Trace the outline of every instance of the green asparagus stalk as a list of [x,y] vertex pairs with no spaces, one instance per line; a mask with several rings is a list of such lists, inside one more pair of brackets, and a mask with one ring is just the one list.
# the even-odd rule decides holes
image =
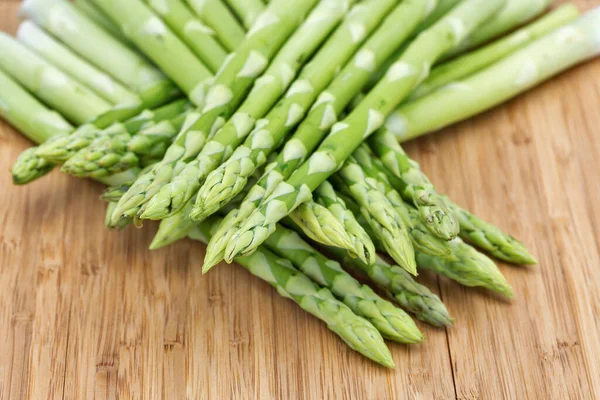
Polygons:
[[[11,124],[28,138],[37,143],[45,142],[51,135],[61,132],[69,133],[73,128],[60,114],[50,110],[43,105],[34,97],[10,78],[7,74],[0,70],[0,116]],[[21,154],[11,171],[14,183],[20,185],[28,183],[48,173],[53,168],[52,164],[34,154],[36,148],[30,148]]]
[[235,51],[243,43],[245,34],[244,30],[235,17],[221,0],[187,0],[188,5],[192,8],[199,18],[215,32],[220,41],[229,52]]
[[[21,10],[22,14],[33,21],[66,45],[83,58],[122,83],[141,98],[146,108],[153,108],[161,105],[173,97],[175,87],[161,72],[147,62],[146,60],[109,34],[76,9],[71,3],[65,0],[25,0],[22,4]],[[135,115],[141,110],[133,110],[131,114],[121,118],[125,119]]]
[[230,156],[232,152],[250,132],[258,118],[263,117],[287,89],[301,67],[319,47],[347,12],[348,5],[354,0],[323,0],[313,9],[306,20],[286,42],[263,75],[258,80],[246,99],[225,125],[220,129],[193,161],[187,164],[181,173],[174,177],[172,181],[161,188],[160,192],[145,204],[140,213],[141,219],[162,219],[179,211],[194,196],[208,174]]
[[259,0],[226,0],[226,1],[243,23],[246,28],[250,29],[258,16],[265,9],[265,5]]
[[328,288],[339,299],[358,315],[370,321],[385,338],[402,343],[418,343],[423,340],[423,336],[412,320],[407,314],[379,296],[367,285],[362,285],[355,279],[342,269],[339,263],[326,257],[312,247],[296,233],[284,227],[279,225],[275,233],[265,242],[265,246],[274,253],[291,261],[296,268],[321,286]]
[[422,171],[417,163],[409,157],[398,143],[394,135],[386,129],[381,129],[374,134],[370,140],[371,147],[389,170],[398,178],[396,188],[406,201],[414,205],[418,210],[421,219],[434,235],[446,240],[451,240],[459,234],[459,223],[456,215],[442,196],[438,194],[434,187]]
[[125,132],[135,133],[151,122],[156,123],[174,118],[181,114],[189,108],[189,103],[184,100],[176,100],[166,105],[153,110],[146,110],[134,117],[127,120],[122,123],[117,122],[104,129],[102,129],[92,124],[87,124],[80,126],[72,135],[56,135],[38,148],[36,154],[47,160],[56,164],[62,164],[74,156],[76,152],[86,148],[97,138],[104,135],[115,135]]
[[546,11],[553,0],[506,0],[505,6],[494,15],[455,49],[447,55],[454,54],[474,48],[512,30],[536,17]]
[[73,3],[76,9],[116,39],[127,45],[130,45],[124,37],[118,26],[116,25],[107,17],[91,2],[93,0],[75,0]]
[[[362,226],[359,224],[354,215],[346,206],[345,202],[336,193],[332,185],[327,180],[318,187],[314,193],[315,201],[329,210],[337,220],[341,221],[350,239],[352,245],[349,251],[352,257],[357,257],[365,263],[370,264],[374,263],[376,258],[375,248],[371,239]],[[289,216],[293,216],[294,212]]]
[[428,94],[445,85],[464,78],[489,66],[537,39],[566,24],[571,22],[580,15],[579,10],[572,4],[564,4],[540,19],[486,46],[451,61],[446,62],[435,67],[428,78],[413,92],[408,100],[412,101]]
[[113,125],[90,143],[90,145],[80,150],[65,162],[62,168],[63,172],[79,177],[102,178],[161,159],[173,138],[184,123],[188,111],[184,109],[182,113],[171,119],[156,121],[150,121],[139,129],[129,129],[123,125]]
[[[512,289],[495,264],[490,259],[469,246],[465,246],[461,239],[456,238],[451,241],[441,240],[427,230],[421,222],[415,209],[404,203],[400,195],[393,187],[389,180],[391,177],[379,159],[375,158],[366,158],[363,153],[363,157],[358,158],[364,173],[372,179],[379,189],[393,205],[396,212],[403,220],[405,225],[409,227],[410,234],[413,246],[417,252],[417,263],[420,257],[428,262],[422,261],[419,266],[430,269],[449,277],[467,286],[481,286],[500,293],[509,298],[513,297]],[[461,257],[462,262],[458,264],[445,262],[446,259]],[[439,257],[444,258],[444,262],[437,262]]]
[[0,68],[48,105],[54,108],[72,122],[76,124],[81,124],[110,109],[112,105],[43,59],[10,36],[0,32],[0,52],[2,56],[0,60]]
[[[198,193],[194,210],[190,217],[199,220],[217,211],[245,185],[247,177],[252,175],[256,169],[265,163],[266,156],[276,148],[304,116],[321,91],[325,89],[341,66],[345,64],[359,47],[365,36],[376,29],[377,25],[394,5],[395,1],[366,1],[353,9],[344,22],[305,68],[287,94],[272,110],[265,119],[265,124],[257,127],[242,146],[238,147],[228,161],[224,163],[208,176],[205,183]],[[305,156],[306,152],[303,141],[291,138],[282,154],[284,161],[293,162],[296,158]],[[251,207],[259,204],[265,193],[265,184],[271,181],[263,181],[260,186],[251,196],[258,199]],[[250,214],[242,213],[240,218]]]
[[178,85],[180,89],[186,93],[192,102],[198,105],[203,105],[203,98],[196,93],[196,88],[203,85],[212,77],[212,73],[166,25],[163,21],[150,11],[141,0],[128,0],[124,2],[120,0],[93,0],[95,4],[118,25],[126,36],[130,40],[153,61]]
[[415,315],[417,319],[434,326],[439,327],[450,326],[453,320],[444,304],[437,295],[433,293],[426,287],[420,284],[406,271],[400,267],[391,265],[378,255],[375,262],[371,264],[367,264],[358,259],[351,257],[340,249],[330,248],[328,251],[341,261],[343,265],[368,276],[373,282],[383,289],[406,311]]
[[371,229],[379,240],[384,246],[388,254],[403,268],[412,274],[416,276],[416,267],[414,251],[410,241],[407,227],[399,216],[390,200],[379,189],[371,179],[364,173],[363,169],[355,157],[351,156],[333,179],[337,188],[351,197],[359,204],[361,213],[368,222]]
[[95,94],[114,105],[118,105],[122,107],[140,107],[141,99],[134,93],[122,85],[110,76],[88,63],[30,21],[24,21],[19,27],[17,34],[17,39],[39,55],[74,79],[91,89]]
[[[419,35],[397,62],[391,67],[386,76],[344,120],[335,124],[329,135],[305,163],[285,182],[280,183],[274,193],[250,216],[245,224],[233,237],[226,249],[225,258],[229,263],[236,255],[249,254],[273,232],[276,222],[287,215],[298,206],[311,198],[311,193],[338,168],[352,153],[361,142],[382,126],[387,115],[426,77],[430,67],[439,57],[457,44],[503,5],[503,1],[466,0],[455,8],[437,23]],[[410,264],[402,266],[410,268]]]
[[[349,307],[336,299],[329,289],[318,286],[305,275],[294,268],[288,259],[279,257],[264,247],[260,247],[252,256],[236,258],[236,262],[245,268],[254,275],[264,280],[276,288],[281,295],[291,299],[308,312],[325,322],[330,329],[343,339],[346,344],[366,357],[387,367],[393,368],[394,364],[390,353],[377,329],[365,319],[356,315]],[[206,243],[212,232],[218,225],[218,221],[213,222],[209,220],[198,225],[190,234],[191,238]]]
[[181,0],[145,0],[150,6],[168,25],[179,37],[209,69],[214,73],[218,70],[223,63],[227,55],[227,51],[222,46],[216,39],[214,31],[199,20],[188,8]]
[[[573,22],[539,39],[489,67],[462,80],[451,84],[415,101],[400,106],[387,120],[386,127],[395,134],[399,141],[406,141],[465,119],[495,106],[531,88],[557,74],[577,64],[594,57],[598,55],[598,43],[600,11],[596,9],[585,14]],[[430,112],[437,109],[436,113]]]
[[244,42],[223,66],[206,96],[205,104],[201,112],[190,114],[190,118],[166,154],[162,162],[157,164],[153,170],[139,178],[126,195],[120,200],[115,212],[115,221],[123,215],[136,216],[143,205],[177,174],[175,170],[180,170],[197,156],[204,144],[206,138],[223,126],[225,119],[233,114],[251,86],[267,66],[270,60],[301,21],[304,14],[309,11],[317,0],[303,0],[295,2],[292,8],[286,0],[273,1],[256,23]]

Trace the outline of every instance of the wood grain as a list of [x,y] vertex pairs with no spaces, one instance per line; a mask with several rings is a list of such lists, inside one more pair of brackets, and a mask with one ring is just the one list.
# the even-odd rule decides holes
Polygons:
[[[391,345],[397,368],[390,372],[356,355],[321,324],[265,284],[235,265],[222,265],[203,278],[200,268],[205,248],[187,240],[153,253],[147,250],[156,226],[111,233],[104,228],[100,185],[54,173],[28,186],[13,187],[8,172],[0,176],[0,399],[130,399],[357,398],[382,399],[596,399],[600,398],[600,187],[597,161],[600,157],[600,62],[594,61],[578,67],[512,101],[478,117],[407,145],[407,150],[416,158],[440,189],[471,210],[524,240],[541,260],[539,266],[529,269],[501,266],[518,298],[509,304],[483,291],[464,288],[447,280],[427,275],[421,279],[440,294],[457,320],[453,329],[441,330],[421,325],[428,341],[418,346]],[[6,171],[29,142],[0,121],[0,170]],[[15,31],[17,1],[0,0],[0,29]],[[578,0],[582,9],[600,5],[598,0]]]

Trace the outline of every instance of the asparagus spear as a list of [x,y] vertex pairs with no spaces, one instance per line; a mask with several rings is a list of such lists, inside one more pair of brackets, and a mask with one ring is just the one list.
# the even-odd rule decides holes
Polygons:
[[199,20],[183,2],[179,0],[144,0],[168,25],[179,37],[209,69],[214,73],[218,70],[223,63],[228,53],[216,39],[214,31]]
[[130,44],[124,37],[118,26],[116,25],[97,8],[92,2],[92,0],[75,0],[73,3],[77,10],[87,17],[93,22],[104,30],[116,39],[129,46]]
[[546,34],[576,19],[580,14],[578,9],[572,4],[564,4],[540,19],[486,46],[451,61],[446,62],[435,67],[428,78],[412,93],[409,100],[412,101],[424,96],[445,85],[464,78],[489,66]]
[[186,110],[173,118],[158,121],[150,120],[139,129],[133,129],[117,124],[106,130],[86,147],[80,150],[65,162],[61,171],[75,176],[97,178],[110,176],[128,169],[161,159],[173,138],[184,123],[187,112]]
[[[403,220],[405,225],[409,227],[412,243],[417,253],[417,262],[422,267],[430,269],[449,277],[467,286],[481,286],[500,293],[509,298],[513,297],[512,289],[495,264],[488,258],[471,247],[466,245],[458,237],[450,241],[441,240],[427,230],[419,219],[415,209],[405,204],[398,193],[389,182],[390,176],[381,161],[376,158],[366,158],[363,153],[363,157],[357,157],[364,172],[393,205],[396,212]],[[460,263],[447,263],[448,259],[460,259]],[[367,153],[366,146],[356,151]]]
[[0,68],[43,101],[54,108],[72,122],[76,124],[81,124],[110,109],[112,105],[106,101],[31,51],[13,38],[4,33],[0,32],[0,52],[2,56],[0,60]]
[[95,4],[115,22],[119,25],[124,34],[142,51],[160,67],[189,97],[191,101],[198,105],[203,104],[203,98],[196,93],[196,88],[205,84],[208,79],[212,77],[212,73],[166,25],[163,21],[150,11],[141,0],[128,0],[124,2],[120,0],[93,0]]
[[415,315],[417,319],[437,327],[451,326],[453,320],[446,307],[437,295],[433,293],[426,287],[416,282],[412,276],[401,267],[392,265],[377,255],[375,263],[367,264],[355,258],[351,257],[340,249],[330,248],[326,250],[342,261],[343,265],[368,276],[372,281],[382,288],[405,310]]
[[333,180],[336,187],[343,192],[350,196],[359,204],[361,213],[368,222],[371,229],[384,246],[388,254],[403,268],[412,274],[416,275],[416,267],[414,251],[410,239],[407,227],[397,213],[390,201],[367,176],[355,158],[351,155]]
[[386,129],[381,129],[374,134],[370,140],[371,147],[379,158],[383,161],[386,167],[391,170],[398,179],[396,188],[401,194],[405,200],[413,204],[419,211],[420,218],[431,231],[435,235],[446,240],[452,240],[459,232],[459,223],[456,215],[442,196],[438,194],[434,187],[421,170],[416,162],[409,158],[397,141],[394,135]]
[[225,259],[230,262],[235,255],[248,254],[268,237],[274,229],[276,222],[287,215],[300,204],[311,198],[311,192],[332,174],[365,138],[378,129],[384,122],[386,117],[427,75],[430,66],[439,57],[457,44],[503,4],[503,1],[467,0],[455,8],[431,28],[420,34],[396,63],[392,65],[386,76],[349,115],[344,121],[336,123],[332,128],[330,134],[304,164],[292,174],[288,180],[279,184],[271,196],[250,216],[245,224],[233,237],[226,249]]
[[449,52],[448,56],[474,48],[495,38],[529,21],[544,12],[552,2],[552,0],[506,0],[506,4],[491,18],[471,35],[453,51]]
[[[597,41],[600,17],[600,9],[594,9],[573,22],[539,39],[491,66],[460,81],[455,82],[424,97],[400,106],[387,120],[386,127],[395,134],[399,141],[406,141],[465,119],[486,110],[515,96],[580,62],[590,59],[598,54]],[[438,110],[432,114],[430,110]]]
[[[294,135],[284,146],[275,164],[267,168],[268,173],[259,181],[257,188],[252,190],[249,201],[244,203],[235,222],[231,222],[231,218],[224,218],[228,228],[219,229],[207,251],[207,260],[219,260],[224,250],[224,245],[246,217],[259,206],[263,199],[269,196],[276,185],[290,176],[293,171],[304,162],[314,149],[353,96],[358,93],[376,66],[388,57],[403,41],[411,31],[426,15],[430,5],[421,1],[405,1],[396,6],[379,28],[358,51],[353,60],[349,61],[338,76],[321,95]],[[238,180],[243,182],[244,175],[238,172],[238,176],[220,178],[223,182],[212,187],[206,186],[199,192],[197,202],[202,205],[203,215],[207,215],[213,212],[226,202],[232,190],[227,187],[236,184]],[[398,24],[399,20],[406,20],[408,23]],[[328,222],[336,217],[322,219]],[[381,14],[380,18],[384,18],[386,14]],[[360,253],[362,249],[354,249]],[[233,174],[238,171],[233,168]],[[301,220],[295,221],[301,225]],[[217,241],[223,245],[217,246]]]
[[188,4],[205,24],[215,31],[220,41],[229,52],[235,51],[243,42],[245,34],[244,30],[237,21],[230,11],[221,0],[187,0]]
[[114,105],[118,105],[122,107],[140,107],[141,99],[134,93],[122,85],[110,76],[91,65],[30,21],[25,21],[19,26],[16,37],[19,41],[74,79],[85,85],[97,95]]
[[260,13],[265,9],[265,5],[259,0],[225,0],[241,20],[246,28],[250,29],[252,25]]
[[[173,97],[174,86],[161,72],[147,62],[146,60],[109,34],[76,9],[71,3],[65,0],[25,0],[22,4],[21,13],[32,20],[85,59],[125,85],[141,98],[145,107],[151,108],[159,106]],[[128,118],[137,114],[141,110],[133,110],[131,114],[120,118]]]
[[[43,105],[35,98],[15,82],[0,69],[0,116],[11,124],[31,140],[38,143],[46,140],[52,135],[59,132],[70,132],[73,128],[60,114],[50,110]],[[36,156],[34,148],[30,148],[21,154],[11,171],[14,183],[19,185],[28,183],[48,173],[52,168],[52,164]]]
[[77,152],[89,146],[92,141],[102,135],[115,135],[124,132],[136,132],[150,122],[158,122],[171,119],[179,115],[189,108],[189,103],[184,100],[176,100],[162,107],[152,110],[146,110],[122,123],[116,122],[103,130],[93,124],[87,124],[80,126],[72,135],[56,135],[38,148],[36,154],[56,164],[60,164],[65,162],[69,159]]
[[[374,244],[369,236],[361,225],[359,224],[354,215],[346,206],[345,202],[336,193],[332,185],[327,180],[318,187],[314,193],[315,201],[329,210],[337,220],[341,221],[350,239],[352,246],[349,252],[353,257],[357,257],[367,264],[371,264],[375,262],[376,256]],[[292,217],[295,211],[289,216]]]
[[[329,289],[318,286],[305,275],[294,268],[287,259],[279,257],[264,247],[260,247],[257,252],[247,257],[236,258],[236,262],[245,268],[254,275],[264,280],[276,288],[279,294],[292,300],[308,312],[325,322],[329,328],[339,336],[353,349],[372,360],[390,368],[395,367],[391,355],[380,334],[374,326],[364,318],[358,316],[347,306],[335,298]],[[219,222],[209,220],[198,225],[190,233],[191,238],[206,243]]]
[[298,270],[305,274],[319,285],[327,288],[354,312],[370,321],[385,338],[402,343],[417,343],[423,341],[423,336],[412,320],[407,314],[379,296],[367,285],[362,285],[355,279],[342,269],[339,263],[326,257],[312,247],[296,233],[284,227],[279,225],[275,233],[265,242],[265,246],[274,253],[291,261]]
[[141,219],[162,219],[180,210],[194,196],[208,174],[212,171],[224,160],[231,155],[233,149],[237,147],[250,132],[257,119],[264,116],[286,90],[301,67],[317,49],[344,16],[353,0],[323,0],[313,9],[306,20],[287,41],[242,104],[225,125],[213,137],[195,159],[188,163],[180,174],[174,177],[170,183],[163,186],[158,194],[149,200],[140,213]]

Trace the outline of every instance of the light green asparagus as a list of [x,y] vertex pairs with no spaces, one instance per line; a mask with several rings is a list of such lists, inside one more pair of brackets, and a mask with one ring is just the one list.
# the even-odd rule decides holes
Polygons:
[[[22,4],[21,13],[34,22],[77,53],[83,58],[122,83],[141,98],[146,108],[153,108],[161,105],[173,96],[175,86],[162,73],[143,58],[120,41],[116,39],[76,9],[68,0],[25,0]],[[123,117],[120,120],[135,116],[140,110],[134,110],[134,112]]]
[[[346,206],[344,201],[337,195],[332,185],[326,180],[315,190],[314,195],[315,201],[329,210],[337,220],[341,221],[350,239],[352,245],[349,251],[352,257],[357,257],[365,263],[370,264],[374,263],[376,258],[375,248],[371,239],[362,226],[359,224],[354,215]],[[293,216],[294,212],[289,216]]]
[[228,51],[224,49],[215,37],[214,31],[199,20],[188,8],[185,3],[180,0],[144,0],[167,24],[207,67],[215,74],[223,63],[227,55]]
[[158,122],[171,119],[179,115],[189,107],[189,103],[184,100],[176,100],[166,105],[153,110],[146,110],[122,123],[116,122],[105,129],[101,129],[95,125],[91,124],[87,124],[80,126],[72,135],[56,135],[38,148],[36,154],[56,164],[61,164],[65,162],[77,152],[87,147],[98,137],[107,134],[118,134],[124,131],[129,132],[136,132],[150,122]]
[[[364,318],[358,316],[347,306],[336,299],[329,289],[318,286],[305,275],[295,269],[287,259],[279,257],[264,247],[260,247],[252,256],[236,258],[236,262],[245,268],[254,275],[264,280],[276,288],[279,294],[292,300],[308,312],[325,322],[329,328],[338,335],[353,349],[372,360],[390,368],[395,367],[391,355],[380,334],[374,326]],[[219,222],[209,220],[200,224],[190,233],[190,237],[206,243]]]
[[206,177],[211,172],[230,156],[233,151],[251,131],[257,119],[264,116],[277,101],[293,81],[300,68],[318,48],[344,16],[353,0],[322,0],[311,12],[306,20],[293,34],[277,54],[265,72],[257,81],[245,100],[225,125],[220,128],[195,159],[188,163],[180,174],[174,177],[171,182],[163,186],[158,194],[149,200],[140,212],[140,219],[163,219],[181,210],[194,196]]
[[265,5],[259,0],[225,0],[234,11],[235,13],[243,23],[246,28],[250,29],[255,21],[256,19],[265,8]]
[[363,285],[342,269],[339,263],[326,257],[312,247],[295,232],[279,225],[275,233],[265,242],[265,246],[274,253],[291,261],[295,267],[318,284],[331,290],[334,295],[358,315],[364,317],[374,325],[385,338],[402,343],[417,343],[423,341],[423,336],[412,320],[407,314],[379,296],[367,285]]
[[346,118],[333,126],[329,135],[303,165],[293,173],[287,181],[280,183],[271,196],[249,217],[244,225],[232,238],[226,249],[225,259],[230,262],[236,255],[249,254],[274,231],[275,223],[287,215],[300,204],[310,200],[312,192],[338,168],[352,153],[361,142],[383,125],[385,119],[412,90],[427,76],[430,66],[443,54],[458,44],[486,19],[503,5],[503,1],[466,0],[451,11],[443,18],[416,38],[397,62],[392,65],[384,78]]
[[[203,268],[207,270],[223,258],[225,249],[233,234],[258,206],[270,195],[278,184],[288,178],[305,160],[319,143],[327,130],[336,120],[338,115],[354,92],[359,90],[372,71],[372,64],[376,65],[389,56],[394,49],[400,45],[413,26],[425,16],[428,9],[427,4],[421,1],[405,1],[395,7],[386,19],[387,12],[395,5],[390,2],[384,7],[376,2],[365,3],[362,7],[364,13],[356,13],[348,17],[346,24],[350,27],[357,24],[357,17],[372,15],[374,24],[368,25],[370,29],[375,29],[375,23],[385,19],[381,25],[357,52],[353,60],[349,61],[338,76],[321,95],[304,121],[300,124],[293,137],[286,142],[275,163],[268,165],[265,174],[250,192],[247,200],[242,203],[236,219],[227,215],[222,225],[209,244]],[[271,149],[261,148],[243,152],[243,145],[228,163],[224,164],[212,174],[198,194],[197,219],[215,212],[233,196],[245,182],[245,177],[252,172],[254,167],[259,165],[257,160]],[[331,51],[325,47],[319,54],[324,58],[324,63],[329,62],[330,54],[341,46],[336,44]],[[278,139],[285,136],[287,130],[273,124],[273,133]],[[345,31],[341,27],[336,33],[342,42],[353,30]],[[406,20],[407,24],[399,24],[398,20]],[[320,68],[315,76],[322,77]],[[323,85],[318,87],[319,91],[325,89]],[[333,37],[328,43],[335,43]],[[297,100],[290,104],[299,104]]]
[[128,0],[124,2],[120,0],[94,0],[94,3],[120,27],[125,36],[129,39],[163,71],[180,89],[186,93],[192,102],[198,105],[202,105],[204,99],[195,92],[196,88],[206,83],[212,76],[211,72],[174,33],[170,30],[162,20],[154,14],[150,10],[141,0]]
[[151,120],[139,128],[132,128],[125,125],[115,124],[103,132],[87,146],[80,150],[66,161],[62,168],[63,172],[79,177],[104,178],[129,169],[162,159],[167,148],[185,120],[188,110],[182,110],[182,113],[170,119],[156,120]]
[[546,11],[553,0],[506,0],[504,7],[495,14],[483,25],[478,29],[456,48],[451,51],[448,55],[454,54],[474,48],[493,39],[510,31],[527,22]]
[[7,34],[0,32],[0,52],[2,56],[0,60],[0,68],[20,84],[44,102],[54,108],[74,124],[82,124],[102,113],[111,109],[111,104],[97,95],[89,89],[71,78]]
[[366,175],[355,157],[351,156],[347,160],[341,170],[332,178],[337,189],[352,197],[359,204],[361,214],[367,220],[372,231],[384,246],[388,254],[403,268],[412,274],[416,276],[416,267],[414,251],[410,239],[407,226],[397,213],[390,201],[378,188],[375,183]]
[[24,21],[19,27],[16,36],[18,40],[59,69],[91,90],[97,95],[113,105],[136,108],[141,105],[141,99],[134,93],[125,87],[110,76],[84,60],[30,21]]
[[573,22],[539,39],[487,68],[464,79],[445,86],[426,96],[401,106],[386,120],[386,127],[395,134],[399,141],[406,141],[465,119],[495,106],[529,89],[576,64],[598,55],[598,43],[600,12],[597,8],[585,14]]
[[187,0],[188,5],[192,8],[199,18],[216,33],[219,40],[229,52],[235,51],[243,43],[245,33],[243,28],[238,22],[235,17],[227,7],[221,0]]
[[123,35],[118,26],[115,24],[92,3],[92,0],[74,0],[73,3],[77,10],[88,18],[98,26],[104,29],[108,33],[116,39],[129,46],[131,45]]
[[351,256],[339,249],[331,248],[327,250],[340,260],[345,267],[349,267],[360,273],[364,274],[387,293],[392,298],[406,311],[415,315],[417,319],[437,327],[451,326],[453,320],[444,304],[437,295],[433,293],[426,287],[416,282],[410,274],[401,267],[392,265],[377,255],[375,263],[367,264]]
[[451,240],[459,234],[459,223],[456,215],[442,196],[438,194],[434,187],[414,160],[410,159],[391,132],[384,128],[374,133],[369,142],[376,155],[382,160],[387,168],[391,170],[398,179],[396,188],[401,194],[405,200],[413,204],[419,211],[420,218],[435,235],[446,240]]
[[464,78],[487,67],[554,30],[576,19],[581,14],[574,4],[564,4],[548,14],[516,31],[489,44],[455,59],[436,66],[432,71],[430,75],[410,96],[409,101],[413,101],[428,94],[445,85]]
[[[69,133],[73,128],[60,114],[50,110],[41,103],[0,69],[0,116],[34,142],[41,143],[48,139],[52,135],[62,132]],[[14,183],[20,185],[28,183],[46,174],[53,168],[52,164],[34,154],[36,148],[30,148],[21,154],[11,171]]]
[[[513,297],[512,289],[494,262],[484,255],[478,252],[470,246],[466,245],[458,238],[448,241],[442,240],[430,233],[420,220],[415,209],[404,203],[400,195],[389,182],[390,176],[385,167],[378,158],[359,158],[363,173],[367,175],[393,205],[396,212],[402,219],[405,225],[409,227],[410,236],[417,255],[417,261],[420,267],[427,268],[449,277],[467,286],[481,286],[500,293],[509,298]],[[460,262],[448,262],[449,259],[455,261],[460,258]]]
[[271,3],[267,9],[259,18],[245,40],[236,52],[232,54],[221,69],[207,93],[203,109],[190,114],[189,119],[172,145],[168,150],[162,162],[157,164],[153,170],[141,176],[121,200],[115,210],[115,221],[123,215],[136,216],[142,207],[166,184],[184,168],[187,164],[195,158],[203,147],[207,138],[215,133],[222,127],[228,117],[232,115],[243,100],[254,81],[261,75],[271,59],[300,22],[304,14],[309,11],[317,0],[304,0],[296,2],[292,8],[286,0],[278,0]]

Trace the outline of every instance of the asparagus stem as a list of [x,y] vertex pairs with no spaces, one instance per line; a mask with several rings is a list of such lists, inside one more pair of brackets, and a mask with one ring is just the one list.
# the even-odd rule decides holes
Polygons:
[[552,31],[576,19],[580,14],[578,9],[572,4],[565,4],[540,19],[502,38],[497,40],[482,48],[466,54],[454,60],[443,63],[433,69],[429,77],[414,91],[409,100],[413,101],[428,94],[445,85],[464,78],[489,66]]
[[321,286],[328,288],[339,299],[358,315],[370,321],[385,338],[402,343],[418,343],[423,340],[423,336],[412,320],[407,314],[379,296],[370,288],[366,285],[362,285],[355,279],[342,269],[339,263],[326,257],[312,247],[295,232],[279,225],[275,233],[265,242],[265,246],[274,253],[291,261],[296,268]]
[[112,104],[122,107],[129,107],[136,108],[140,106],[141,100],[137,95],[106,74],[84,60],[30,21],[24,21],[19,27],[16,38],[46,60],[82,84],[85,85],[96,94]]
[[115,39],[120,41],[127,46],[131,46],[131,44],[123,35],[119,27],[115,24],[92,3],[92,0],[74,0],[73,3],[77,10],[91,20],[95,24],[103,29]]
[[[258,168],[266,162],[267,156],[297,124],[286,124],[288,116],[293,112],[301,111],[306,113],[319,94],[333,79],[338,68],[344,65],[361,45],[363,39],[376,29],[378,25],[394,6],[395,2],[387,0],[369,0],[353,8],[344,21],[322,48],[304,68],[297,79],[297,88],[293,85],[286,95],[269,113],[266,118],[267,123],[251,134],[243,145],[237,148],[231,157],[208,176],[204,185],[198,192],[194,217],[200,219],[217,211],[245,186],[248,178]],[[258,185],[252,189],[243,203],[236,218],[229,216],[225,218],[223,224],[209,244],[204,264],[204,270],[208,271],[214,264],[210,260],[217,262],[224,257],[225,247],[229,242],[233,234],[247,218],[273,190],[278,183],[289,177],[294,170],[296,157],[305,158],[308,152],[303,141],[291,139],[286,144],[276,164],[272,164],[267,167],[268,173],[273,167],[289,165],[293,168],[280,168],[272,173],[265,174]],[[270,133],[273,140],[265,141],[254,140],[260,137],[266,132]],[[365,30],[356,29],[361,25]],[[353,36],[362,33],[359,37]]]
[[[141,97],[145,107],[153,108],[162,104],[173,96],[174,86],[163,74],[144,59],[121,42],[113,37],[80,12],[69,2],[65,0],[25,0],[22,4],[21,11],[24,15],[65,44],[85,59],[124,84]],[[61,23],[53,23],[59,20]]]
[[531,20],[546,11],[553,0],[506,0],[505,5],[483,25],[467,38],[464,42],[451,52],[447,56],[474,48],[512,30],[521,25]]
[[223,63],[227,55],[227,51],[222,46],[216,39],[214,31],[199,20],[187,7],[181,0],[145,0],[153,10],[156,13],[163,18],[168,25],[179,37],[210,70],[214,73],[218,70]]
[[382,258],[378,256],[373,264],[367,264],[358,259],[351,257],[339,249],[331,248],[326,251],[333,253],[336,257],[341,260],[343,265],[351,268],[365,274],[376,284],[383,289],[405,310],[415,315],[417,319],[437,327],[451,326],[453,320],[446,307],[437,295],[433,293],[426,287],[416,282],[412,276],[401,267],[391,265]]
[[195,104],[202,105],[202,99],[198,99],[193,92],[195,88],[212,77],[212,73],[166,25],[162,20],[155,15],[139,0],[129,0],[125,2],[118,0],[94,0],[94,3],[114,21],[118,24],[125,35],[142,51],[160,67],[190,98]]
[[224,65],[207,94],[204,108],[199,112],[190,114],[189,123],[184,124],[182,130],[166,154],[162,162],[157,164],[153,170],[139,178],[129,191],[120,201],[115,211],[115,220],[124,214],[130,216],[137,215],[143,205],[147,203],[166,184],[179,173],[174,173],[176,168],[180,171],[197,156],[204,145],[207,136],[211,136],[223,126],[225,119],[231,116],[245,97],[250,87],[261,74],[277,51],[285,42],[294,29],[301,21],[304,14],[309,11],[317,0],[303,0],[295,2],[293,8],[284,0],[278,0],[273,2],[261,16],[242,44]]
[[[391,114],[386,123],[386,127],[395,134],[399,141],[406,141],[465,119],[495,106],[529,89],[572,66],[598,55],[598,43],[597,38],[599,34],[600,9],[596,9],[585,14],[573,22],[539,39],[487,68],[464,79],[451,84],[415,101],[404,104]],[[437,109],[436,113],[430,112]]]
[[[339,336],[353,349],[372,360],[390,368],[395,367],[391,355],[377,329],[365,319],[356,315],[349,307],[336,299],[329,289],[318,286],[305,275],[294,268],[288,259],[279,257],[264,247],[260,247],[252,256],[236,258],[236,262],[245,268],[254,275],[264,280],[276,288],[279,294],[292,300],[305,310],[325,322],[329,328]],[[198,225],[190,234],[191,238],[206,243],[212,232],[218,225],[219,221],[213,222],[209,220]]]
[[182,172],[161,188],[160,192],[145,204],[140,211],[140,219],[162,219],[180,210],[194,196],[208,174],[216,168],[232,154],[232,150],[238,147],[254,126],[257,119],[264,116],[286,90],[302,66],[319,47],[347,12],[347,8],[354,0],[327,0],[321,2],[313,9],[304,23],[288,39],[242,104],[224,126],[220,128],[195,159],[188,163]]
[[65,162],[69,159],[77,152],[85,148],[91,144],[93,140],[105,134],[117,134],[124,131],[131,132],[136,132],[151,121],[158,122],[173,118],[186,110],[190,105],[184,100],[177,100],[155,110],[146,110],[134,117],[122,123],[115,123],[103,130],[92,124],[87,124],[80,126],[72,135],[56,135],[38,148],[36,154],[56,164],[60,164]]
[[188,4],[205,24],[209,26],[217,35],[220,41],[228,51],[233,52],[243,43],[245,34],[244,30],[235,17],[221,0],[187,0]]
[[386,129],[380,129],[370,140],[371,147],[377,155],[396,178],[394,186],[406,201],[412,204],[418,209],[420,218],[433,234],[445,240],[451,240],[459,234],[459,223],[456,215],[442,196],[438,194],[434,187],[422,171],[417,163],[409,157],[398,143],[394,135]]
[[[466,0],[429,29],[420,34],[396,63],[392,65],[386,76],[344,120],[335,124],[329,135],[303,165],[294,172],[288,180],[279,184],[272,195],[251,215],[226,248],[225,259],[230,262],[235,255],[249,254],[273,232],[276,222],[287,215],[299,205],[310,199],[312,191],[324,181],[347,159],[363,140],[383,125],[386,117],[427,76],[430,66],[443,54],[455,46],[486,19],[501,7],[504,1],[476,0]],[[411,263],[406,263],[403,267],[411,268]]]
[[258,16],[265,9],[265,5],[259,0],[226,0],[226,1],[243,23],[246,28],[250,29]]
[[81,124],[110,109],[112,105],[34,53],[11,37],[0,32],[0,52],[2,56],[0,60],[0,68],[43,101],[55,109],[75,124]]

